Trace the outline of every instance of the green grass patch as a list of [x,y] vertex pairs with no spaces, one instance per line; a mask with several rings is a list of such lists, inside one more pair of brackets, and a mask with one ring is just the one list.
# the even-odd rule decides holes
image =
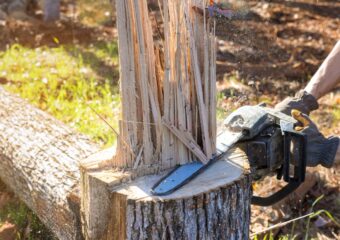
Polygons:
[[17,240],[25,239],[32,240],[43,240],[48,239],[52,240],[56,239],[52,233],[43,225],[39,219],[26,205],[21,202],[17,201],[16,202],[12,201],[12,202],[6,205],[0,212],[0,227],[2,222],[6,222],[7,221],[11,223],[16,225],[17,230],[16,235]]
[[99,0],[95,1],[91,0],[82,0],[77,2],[77,10],[78,14],[77,19],[83,23],[87,25],[94,26],[98,26],[106,23],[111,21],[112,12],[113,6],[111,5],[116,3],[115,2],[111,3],[111,1],[103,0]]
[[339,106],[335,106],[334,110],[333,111],[334,121],[332,122],[338,123],[340,120],[340,107]]
[[117,74],[118,51],[116,43],[98,43],[87,47],[75,46],[61,46],[54,48],[43,47],[34,49],[26,48],[17,44],[13,45],[4,52],[0,53],[0,77],[6,80],[5,88],[12,92],[16,93],[36,106],[75,128],[79,131],[90,136],[94,141],[102,143],[104,145],[112,145],[115,141],[116,137],[107,125],[95,115],[88,105],[95,109],[98,113],[110,122],[114,128],[117,128],[117,121],[119,117],[118,111],[120,103],[117,84],[118,72]]

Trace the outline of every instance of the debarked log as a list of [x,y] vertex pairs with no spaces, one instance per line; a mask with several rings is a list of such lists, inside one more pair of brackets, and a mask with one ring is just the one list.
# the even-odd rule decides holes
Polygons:
[[0,179],[34,211],[45,225],[60,239],[83,239],[80,222],[79,175],[79,161],[98,151],[98,147],[82,134],[77,133],[69,127],[42,111],[30,105],[24,100],[9,93],[0,87]]

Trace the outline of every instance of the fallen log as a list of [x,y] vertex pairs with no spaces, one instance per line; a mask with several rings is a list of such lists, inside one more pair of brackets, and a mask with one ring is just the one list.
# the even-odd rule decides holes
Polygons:
[[48,114],[30,105],[22,99],[10,94],[0,87],[0,179],[33,210],[44,224],[60,239],[83,239],[81,231],[79,208],[80,204],[78,187],[80,175],[78,165],[79,161],[98,151],[100,149],[83,135],[76,132]]

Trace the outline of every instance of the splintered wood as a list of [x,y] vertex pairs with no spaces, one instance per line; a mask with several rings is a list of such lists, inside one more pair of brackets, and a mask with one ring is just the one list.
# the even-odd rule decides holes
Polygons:
[[[121,95],[122,105],[122,119],[120,123],[120,135],[118,142],[117,154],[114,159],[114,166],[129,170],[133,169],[141,175],[152,173],[195,160],[207,161],[215,151],[216,127],[216,102],[215,23],[193,11],[193,5],[204,10],[208,1],[200,0],[160,0],[161,18],[151,20],[147,0],[125,0],[116,2],[119,43]],[[161,37],[157,39],[154,35],[153,26],[156,25]]]

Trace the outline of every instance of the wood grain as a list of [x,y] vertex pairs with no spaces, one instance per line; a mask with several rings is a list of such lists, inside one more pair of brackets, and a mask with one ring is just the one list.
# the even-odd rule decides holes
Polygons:
[[199,159],[204,162],[202,156],[211,157],[215,150],[216,126],[216,63],[214,22],[207,20],[191,9],[194,4],[204,9],[205,1],[201,0],[188,1],[174,0],[163,0],[161,4],[162,10],[162,18],[157,23],[164,35],[164,40],[155,40],[152,27],[155,23],[150,19],[146,0],[129,0],[125,1],[116,1],[120,64],[120,77],[122,97],[122,119],[120,123],[120,133],[117,154],[113,161],[113,166],[128,170],[134,170],[139,176],[156,173],[179,164],[183,164],[196,160],[197,156],[188,147],[186,143],[167,127],[162,124],[163,119],[176,129],[180,129],[195,142],[201,153]]
[[[82,168],[82,190],[83,194],[82,213],[86,220],[84,224],[86,239],[111,239],[115,240],[128,239],[219,239],[248,239],[250,215],[251,181],[247,156],[239,149],[235,148],[222,160],[214,164],[192,181],[170,195],[164,196],[153,196],[150,192],[152,187],[166,172],[160,174],[131,178],[132,173],[101,169],[93,169],[86,171],[86,168]],[[96,163],[99,159],[92,158]],[[87,160],[87,166],[92,166]]]
[[35,212],[43,223],[60,239],[82,239],[80,219],[80,204],[79,187],[80,173],[78,167],[78,162],[100,149],[86,137],[76,132],[48,114],[30,105],[24,100],[10,94],[0,87],[0,179]]

